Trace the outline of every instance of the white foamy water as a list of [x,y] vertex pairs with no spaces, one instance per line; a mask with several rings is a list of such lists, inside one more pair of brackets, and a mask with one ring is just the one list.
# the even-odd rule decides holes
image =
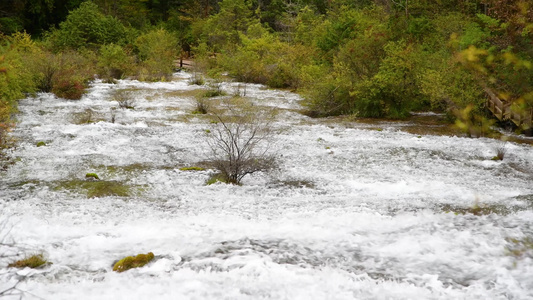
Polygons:
[[[192,114],[196,100],[186,92],[200,87],[187,85],[187,74],[176,74],[174,82],[148,83],[124,80],[115,85],[96,82],[81,101],[69,101],[44,94],[20,102],[19,124],[12,134],[19,141],[12,151],[13,165],[0,176],[0,218],[10,225],[0,233],[6,243],[15,242],[17,249],[0,245],[0,255],[43,253],[54,264],[38,270],[6,268],[12,257],[0,259],[0,292],[23,278],[12,298],[17,300],[22,290],[26,299],[192,299],[533,299],[533,249],[526,249],[518,255],[510,255],[510,250],[520,248],[512,239],[520,241],[533,237],[533,152],[531,146],[508,143],[504,162],[491,161],[499,144],[497,140],[408,134],[399,125],[385,123],[383,131],[370,130],[363,124],[322,122],[297,114],[299,96],[285,91],[266,89],[259,85],[247,85],[246,92],[254,106],[282,109],[274,126],[281,130],[275,141],[280,168],[271,174],[256,174],[245,178],[242,186],[203,184],[212,171],[188,172],[178,170],[205,160],[206,145],[203,132],[210,126],[208,118]],[[70,180],[83,180],[87,172],[95,172],[104,180],[132,186],[132,196],[89,198],[82,191],[59,187]],[[124,257],[152,251],[157,259],[145,267],[120,273],[112,272],[113,262]],[[127,88],[135,98],[135,110],[114,109],[113,92]],[[476,205],[500,212],[478,216],[461,211]],[[77,120],[89,113],[93,123],[79,125]],[[223,86],[230,94],[237,84],[227,84]],[[46,141],[46,146],[36,147],[38,141]]]

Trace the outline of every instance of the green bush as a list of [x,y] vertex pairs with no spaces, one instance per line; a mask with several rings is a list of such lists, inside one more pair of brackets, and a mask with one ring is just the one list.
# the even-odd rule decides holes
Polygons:
[[8,159],[3,150],[10,147],[14,144],[13,139],[8,136],[8,133],[14,124],[12,120],[12,116],[17,110],[17,101],[25,97],[28,93],[32,93],[36,91],[36,86],[31,68],[28,68],[25,57],[27,54],[37,50],[36,46],[31,40],[29,35],[25,33],[17,33],[10,36],[5,36],[0,33],[0,171],[7,165]]
[[30,93],[36,91],[36,86],[33,77],[32,72],[25,63],[25,54],[34,51],[36,48],[29,35],[25,33],[17,33],[11,36],[4,36],[0,34],[0,126],[5,129],[0,129],[0,139],[2,139],[1,133],[4,132],[11,120],[11,114],[16,111],[17,100],[24,98],[26,93]]
[[97,65],[98,74],[101,78],[106,79],[119,79],[127,75],[132,75],[134,68],[134,60],[126,51],[122,46],[115,44],[107,44],[100,47]]
[[176,37],[171,33],[161,28],[151,30],[139,36],[135,42],[139,57],[142,62],[142,68],[139,75],[141,80],[163,80],[170,77],[175,68],[175,60],[177,59],[179,52],[178,42]]
[[[365,87],[355,92],[363,105],[361,108],[356,101],[356,110],[361,116],[378,117],[404,118],[409,115],[409,112],[421,104],[420,101],[424,99],[419,92],[418,74],[423,55],[415,45],[407,43],[403,41],[397,42],[390,42],[384,47],[386,55],[380,64],[378,73],[371,78],[365,85]],[[379,103],[380,107],[380,111],[376,116],[374,110],[371,113],[367,108],[369,104]]]
[[85,56],[80,52],[68,51],[56,55],[55,59],[57,60],[57,69],[52,78],[52,92],[58,97],[72,100],[76,100],[81,98],[85,90],[88,86],[89,81],[93,79],[94,69],[94,63],[91,57]]
[[239,35],[243,45],[238,46],[233,49],[222,54],[218,60],[223,69],[228,71],[229,75],[243,82],[250,82],[266,84],[271,87],[280,88],[296,88],[301,85],[300,74],[300,69],[311,62],[313,55],[310,47],[302,45],[290,45],[284,42],[277,36],[270,33],[259,24],[255,24],[249,27],[247,31],[248,35],[243,34]]
[[[354,112],[354,99],[350,94],[350,86],[348,78],[335,76],[334,74],[328,74],[326,73],[328,69],[324,68],[320,70],[320,66],[316,66],[315,68],[311,67],[305,68],[303,72],[305,75],[307,84],[304,93],[305,99],[304,103],[310,111],[308,111],[308,114],[313,117],[321,117],[334,115],[349,114]],[[314,82],[310,79],[313,75],[317,76]]]

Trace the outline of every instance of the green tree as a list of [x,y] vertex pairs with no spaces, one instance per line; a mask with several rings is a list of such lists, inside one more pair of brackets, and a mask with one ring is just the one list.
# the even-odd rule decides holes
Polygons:
[[220,11],[216,14],[208,18],[205,23],[201,23],[199,28],[196,29],[197,34],[212,48],[216,51],[226,48],[230,48],[234,45],[240,44],[240,33],[246,32],[250,25],[260,22],[255,18],[250,3],[246,0],[223,0],[220,4]]
[[117,18],[106,16],[100,12],[98,6],[92,2],[84,2],[79,8],[71,12],[65,21],[61,23],[58,30],[53,30],[48,37],[54,49],[59,50],[70,48],[72,49],[89,48],[93,48],[107,43],[124,44],[127,39],[127,31]]

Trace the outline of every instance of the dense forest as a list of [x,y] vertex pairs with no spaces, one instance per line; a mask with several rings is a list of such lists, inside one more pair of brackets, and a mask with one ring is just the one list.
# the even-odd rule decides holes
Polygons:
[[0,145],[12,122],[17,100],[36,92],[51,92],[66,99],[79,99],[95,76],[108,81],[128,77],[149,81],[168,80],[176,68],[176,59],[192,56],[195,62],[194,72],[217,79],[226,74],[239,81],[265,84],[271,87],[292,89],[304,96],[307,113],[312,116],[353,115],[360,117],[405,118],[413,111],[436,111],[445,113],[470,135],[482,135],[494,123],[485,107],[488,91],[504,101],[517,113],[530,113],[533,106],[533,4],[526,0],[224,0],[189,1],[185,0],[5,0],[0,3]]

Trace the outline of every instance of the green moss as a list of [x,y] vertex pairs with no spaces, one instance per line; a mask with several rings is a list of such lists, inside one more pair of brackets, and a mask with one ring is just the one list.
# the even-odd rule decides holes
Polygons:
[[99,178],[97,174],[95,173],[87,173],[85,176],[86,179],[92,178],[98,180],[99,180]]
[[120,260],[116,263],[114,264],[113,271],[118,272],[123,272],[128,270],[134,268],[142,267],[148,263],[154,258],[154,253],[150,252],[146,254],[139,254],[136,256],[129,256],[124,258]]
[[178,170],[185,171],[204,171],[205,169],[206,168],[198,167],[192,166],[194,167],[183,167]]
[[39,141],[36,145],[37,147],[46,146],[46,143],[43,141]]
[[132,194],[132,187],[117,181],[96,181],[74,180],[61,182],[55,188],[55,190],[69,190],[73,191],[80,190],[87,194],[87,198],[96,198],[108,196],[112,196],[127,197]]
[[504,160],[498,156],[493,156],[495,157],[491,158],[491,160],[495,161],[499,161]]
[[46,264],[49,264],[49,262],[45,260],[42,254],[37,254],[39,255],[33,255],[24,259],[20,260],[14,262],[9,264],[8,267],[21,268],[27,268],[25,267],[34,268],[38,268]]
[[228,179],[222,174],[220,173],[214,173],[216,174],[212,174],[207,180],[205,184],[208,185],[214,184],[218,182],[227,183],[229,183]]

